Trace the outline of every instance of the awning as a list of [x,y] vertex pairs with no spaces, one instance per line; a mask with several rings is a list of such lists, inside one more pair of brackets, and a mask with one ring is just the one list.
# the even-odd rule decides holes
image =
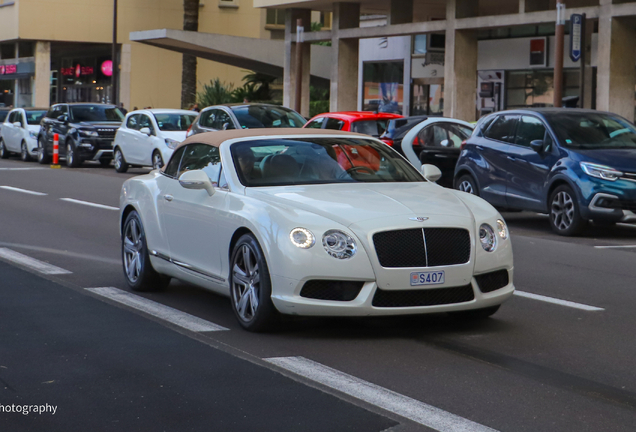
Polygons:
[[[284,67],[284,56],[285,42],[281,40],[262,39],[178,30],[168,29],[158,29],[154,30],[130,32],[130,40],[141,43],[218,62],[253,71],[279,77],[283,77]],[[331,47],[312,45],[311,52],[311,73],[312,81],[318,81],[325,86],[330,78]]]

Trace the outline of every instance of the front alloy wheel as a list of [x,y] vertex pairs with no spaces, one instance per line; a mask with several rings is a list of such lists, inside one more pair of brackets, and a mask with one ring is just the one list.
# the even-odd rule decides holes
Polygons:
[[49,162],[49,157],[46,151],[44,139],[41,136],[38,140],[38,162],[41,164],[45,164]]
[[456,185],[456,189],[474,195],[478,195],[476,184],[474,179],[469,175],[463,175],[457,180]]
[[128,165],[125,161],[124,157],[120,148],[115,149],[114,160],[114,166],[117,172],[121,173],[125,173],[128,169]]
[[67,149],[66,156],[66,165],[71,168],[74,168],[79,166],[80,162],[78,156],[75,151],[75,147],[71,140],[67,142],[66,151]]
[[256,239],[251,234],[246,234],[239,239],[235,246],[232,254],[230,282],[231,290],[231,302],[233,310],[241,326],[247,330],[257,332],[269,329],[279,316],[271,299],[271,285],[268,268],[262,251]]
[[3,140],[0,139],[0,158],[5,159],[6,159],[9,157],[9,153],[6,148]]
[[574,193],[570,187],[564,185],[556,188],[552,194],[550,200],[550,222],[554,231],[560,235],[569,236],[577,234],[584,228],[586,221],[580,215],[579,206]]
[[163,160],[161,155],[158,151],[154,151],[152,159],[152,163],[153,169],[160,169],[164,166]]
[[25,142],[23,141],[21,144],[21,160],[25,162],[27,162],[31,160],[31,158],[28,152],[27,146]]

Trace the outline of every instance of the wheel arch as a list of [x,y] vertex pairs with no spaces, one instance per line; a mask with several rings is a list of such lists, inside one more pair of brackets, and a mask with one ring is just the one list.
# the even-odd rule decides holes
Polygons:
[[[131,204],[127,204],[121,214],[120,222],[119,226],[120,230],[120,236],[123,235],[124,224],[129,214],[133,211],[137,211],[138,214],[141,219],[141,216],[135,207]],[[143,225],[143,220],[142,223]]]
[[477,177],[473,171],[468,167],[464,165],[458,168],[457,168],[453,181],[453,187],[456,188],[456,181],[464,175],[468,175],[472,177],[478,190],[480,190],[481,189]]
[[241,237],[246,234],[251,234],[258,242],[258,238],[252,230],[245,226],[241,226],[234,232],[230,240],[228,251],[228,262],[231,262],[231,258],[232,252],[236,244]]

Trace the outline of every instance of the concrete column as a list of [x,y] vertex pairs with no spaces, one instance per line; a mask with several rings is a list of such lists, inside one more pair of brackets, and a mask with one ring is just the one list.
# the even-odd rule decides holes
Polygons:
[[[305,31],[310,31],[311,27],[311,10],[307,9],[289,9],[286,11],[285,34],[284,84],[283,101],[283,105],[293,109],[295,105],[295,96],[296,74],[295,62],[296,54],[296,43],[293,43],[291,38],[296,32],[296,27],[297,19],[302,19]],[[305,43],[302,51],[303,63],[301,115],[305,116],[309,116],[310,96],[311,44]]]
[[602,6],[599,21],[598,50],[597,93],[597,109],[613,112],[633,121],[634,117],[634,94],[636,83],[636,45],[626,42],[636,40],[636,28],[625,19],[613,17],[608,12],[612,9],[608,6]]
[[118,79],[119,83],[119,102],[124,104],[124,106],[128,111],[132,110],[130,103],[131,98],[130,94],[131,86],[131,44],[121,44],[120,63],[121,70],[120,68]]
[[49,107],[50,103],[50,88],[51,66],[51,47],[50,42],[43,42],[37,41],[35,48],[35,78],[33,92],[34,92],[33,101],[34,106],[45,108]]
[[391,0],[390,5],[389,24],[392,25],[396,24],[413,23],[413,0]]
[[456,0],[448,0],[447,7],[447,22],[445,56],[444,91],[444,116],[473,122],[476,118],[477,76],[478,44],[476,30],[455,30]]
[[591,65],[592,51],[592,38],[594,31],[594,22],[588,19],[586,24],[585,45],[586,54],[585,55],[586,61],[584,87],[585,95],[584,106],[581,108],[592,109],[592,102],[594,98],[593,92],[594,84],[593,69]]
[[339,111],[356,110],[358,98],[358,74],[359,40],[355,39],[339,39],[339,30],[359,27],[360,17],[360,3],[351,3],[339,2],[334,4],[332,27],[332,59],[330,105],[330,112]]

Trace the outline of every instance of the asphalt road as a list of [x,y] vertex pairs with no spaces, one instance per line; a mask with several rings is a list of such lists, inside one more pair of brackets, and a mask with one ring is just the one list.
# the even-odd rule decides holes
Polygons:
[[[98,421],[109,422],[111,413],[124,405],[96,392],[94,386],[110,387],[135,401],[119,419],[129,428],[140,423],[135,416],[169,431],[181,415],[192,415],[191,431],[218,412],[209,408],[209,400],[224,402],[217,407],[229,421],[239,421],[240,407],[254,406],[255,419],[217,430],[311,430],[309,423],[317,430],[430,430],[410,412],[431,412],[443,420],[434,430],[562,431],[634,431],[636,423],[636,340],[631,332],[635,325],[636,228],[631,226],[593,227],[582,237],[564,239],[551,233],[546,217],[523,212],[504,214],[510,226],[515,256],[515,284],[519,292],[543,297],[514,296],[492,319],[476,323],[458,322],[445,315],[373,319],[293,319],[274,334],[252,334],[239,329],[227,299],[174,280],[163,293],[136,294],[229,330],[193,332],[107,299],[85,288],[112,287],[129,292],[121,271],[117,210],[119,191],[124,179],[148,171],[135,169],[124,175],[96,166],[55,170],[14,159],[0,162],[0,251],[8,249],[72,272],[68,274],[47,275],[0,266],[0,378],[14,390],[26,382],[22,399],[59,405],[59,413],[91,412]],[[178,401],[191,387],[196,395],[186,399],[191,411],[179,411],[162,399],[143,406],[136,397],[150,393],[148,375],[175,383],[171,390]],[[48,372],[62,367],[60,359],[48,359],[67,350],[74,359],[59,372],[71,381],[60,388],[30,385],[51,374],[36,372],[38,363]],[[56,414],[32,430],[69,430],[63,416]],[[129,361],[131,371],[110,381],[100,369],[112,357],[117,369],[124,370]],[[228,380],[221,390],[202,385],[209,375],[239,376],[237,380]],[[105,358],[85,371],[78,353],[83,349]],[[312,421],[292,427],[265,420],[268,416]],[[0,424],[25,425],[18,414],[0,413]],[[157,360],[166,352],[180,376]],[[289,371],[283,358],[295,365],[310,361],[310,368]],[[18,395],[5,387],[0,404],[6,404]],[[336,375],[332,383],[320,379],[323,366]],[[460,429],[441,428],[444,420],[464,422]],[[363,381],[367,393],[358,393],[346,383]],[[68,198],[107,206],[97,207],[61,199]],[[78,391],[82,378],[94,391]],[[53,352],[46,343],[63,339]],[[136,350],[138,345],[153,348],[143,353]],[[2,186],[47,194],[35,195]],[[219,391],[228,396],[219,400]]]

